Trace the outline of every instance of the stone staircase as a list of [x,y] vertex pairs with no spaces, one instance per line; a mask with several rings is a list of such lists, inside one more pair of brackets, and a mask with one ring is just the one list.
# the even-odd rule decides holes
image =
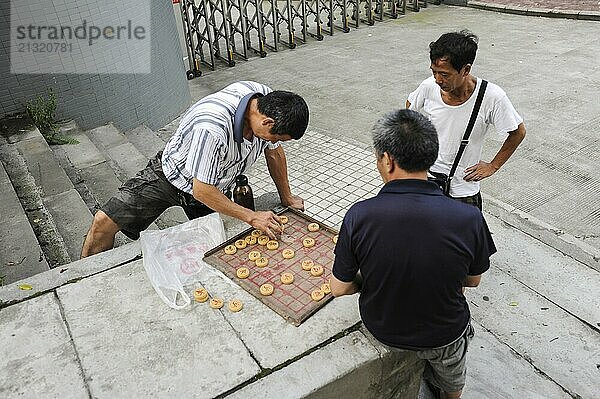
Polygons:
[[[0,231],[0,285],[20,280],[78,259],[83,241],[96,211],[103,204],[116,192],[121,183],[143,168],[151,157],[164,148],[165,143],[177,128],[178,119],[156,132],[142,126],[124,133],[111,124],[83,132],[73,121],[61,125],[60,132],[77,140],[79,144],[53,145],[49,146],[37,128],[31,127],[0,137],[0,221],[3,227]],[[166,228],[188,220],[181,208],[174,207],[167,210],[150,228]],[[129,243],[129,239],[119,232],[115,242],[115,247]]]

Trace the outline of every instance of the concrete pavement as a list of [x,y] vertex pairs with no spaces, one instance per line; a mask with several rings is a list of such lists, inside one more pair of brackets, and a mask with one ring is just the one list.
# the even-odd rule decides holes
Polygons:
[[[484,184],[487,218],[499,248],[479,288],[467,292],[477,333],[470,350],[470,370],[464,398],[597,398],[599,390],[600,336],[599,279],[594,252],[599,248],[593,207],[596,203],[595,178],[598,111],[594,98],[598,80],[597,54],[588,49],[598,44],[595,22],[550,20],[441,6],[330,38],[211,73],[191,82],[195,97],[219,89],[235,79],[253,79],[303,94],[311,108],[311,128],[303,140],[286,144],[292,188],[306,198],[307,214],[338,227],[346,210],[354,201],[374,195],[381,185],[370,150],[368,129],[379,114],[403,103],[408,93],[428,74],[427,44],[443,31],[467,26],[482,37],[475,72],[503,86],[525,118],[529,138],[502,171]],[[361,333],[355,297],[334,299],[299,328],[294,328],[238,287],[212,275],[197,282],[213,292],[242,297],[247,307],[238,315],[195,304],[183,311],[172,311],[157,298],[143,271],[137,242],[110,252],[61,267],[0,289],[0,396],[17,397],[177,397],[333,397],[353,385],[378,384],[385,369],[385,353]],[[252,172],[251,183],[257,197],[275,190],[262,160]],[[543,187],[552,187],[552,196],[543,197]],[[490,141],[486,156],[500,145]],[[33,287],[31,291],[19,289],[25,282]],[[586,256],[576,254],[585,248]]]

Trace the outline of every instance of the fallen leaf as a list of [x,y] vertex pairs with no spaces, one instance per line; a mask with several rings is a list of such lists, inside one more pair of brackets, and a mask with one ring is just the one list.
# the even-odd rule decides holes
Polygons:
[[514,301],[513,301],[509,303],[509,306],[515,307],[518,306],[518,302]]
[[21,284],[20,286],[19,284],[19,289],[24,290],[31,290],[34,288],[31,285],[27,284]]

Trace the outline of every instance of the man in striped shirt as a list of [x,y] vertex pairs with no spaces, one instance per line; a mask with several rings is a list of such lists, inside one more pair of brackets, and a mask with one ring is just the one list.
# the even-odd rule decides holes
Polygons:
[[218,92],[201,99],[185,113],[176,132],[166,145],[165,149],[149,162],[147,167],[121,186],[118,193],[97,212],[84,242],[81,256],[85,257],[113,248],[115,235],[119,230],[132,239],[138,239],[140,231],[144,230],[166,209],[175,205],[181,205],[190,219],[206,215],[215,211],[234,217],[264,231],[273,238],[281,229],[278,216],[269,211],[253,211],[236,204],[228,198],[237,176],[246,172],[263,153],[283,205],[303,210],[304,206],[302,198],[292,194],[289,186],[285,153],[280,142],[301,138],[307,128],[309,116],[308,108],[302,97],[288,91],[272,91],[269,87],[255,82],[242,81],[230,85]]

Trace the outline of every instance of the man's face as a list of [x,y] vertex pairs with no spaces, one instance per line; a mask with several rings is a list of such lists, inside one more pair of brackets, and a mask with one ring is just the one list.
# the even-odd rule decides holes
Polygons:
[[436,82],[444,92],[452,92],[463,85],[469,74],[470,69],[470,65],[466,65],[459,71],[455,70],[450,62],[443,58],[441,58],[431,63],[430,68],[434,77]]

